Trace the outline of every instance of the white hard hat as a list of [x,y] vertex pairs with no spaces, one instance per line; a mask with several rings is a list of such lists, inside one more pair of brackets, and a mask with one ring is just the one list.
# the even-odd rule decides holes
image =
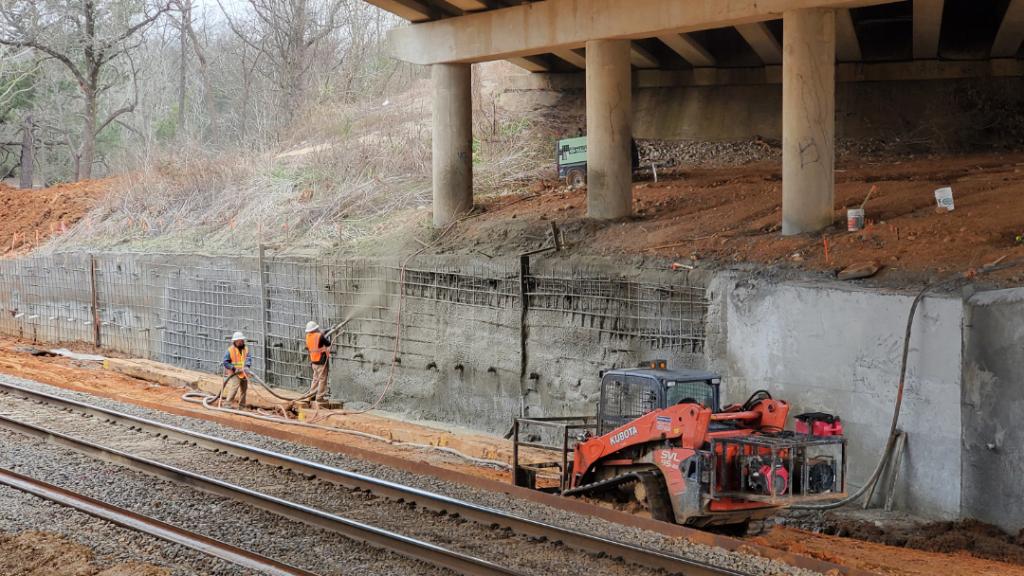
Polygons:
[[240,340],[244,340],[246,339],[243,333],[239,331],[236,331],[232,336],[231,341],[232,339],[232,342]]
[[308,333],[313,332],[319,329],[320,328],[318,324],[314,321],[309,321],[306,325],[305,332]]

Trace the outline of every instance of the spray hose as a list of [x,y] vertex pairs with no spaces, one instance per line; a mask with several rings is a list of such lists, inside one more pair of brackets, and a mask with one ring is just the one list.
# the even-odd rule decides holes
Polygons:
[[953,284],[962,280],[971,280],[980,275],[1012,267],[1024,263],[1022,259],[1000,264],[998,259],[995,263],[978,269],[973,269],[961,275],[957,275],[947,279],[926,285],[915,297],[909,311],[903,343],[898,384],[889,433],[884,450],[874,470],[863,486],[854,493],[843,499],[835,502],[819,504],[797,504],[790,506],[791,509],[812,510],[829,510],[838,508],[857,501],[878,482],[882,472],[892,457],[898,432],[897,428],[901,410],[904,393],[912,328],[917,309],[927,293],[934,289]]
[[[390,444],[396,444],[414,448],[432,450],[456,456],[471,463],[506,470],[512,467],[507,463],[490,459],[477,458],[451,448],[411,442],[400,442],[381,436],[355,430],[319,424],[312,422],[302,422],[286,417],[283,408],[281,416],[224,407],[212,403],[221,401],[225,389],[232,378],[238,379],[238,373],[233,373],[225,378],[217,395],[213,395],[202,391],[189,391],[182,396],[182,400],[192,403],[198,403],[210,410],[253,418],[264,421],[316,429],[362,437]],[[404,301],[404,292],[400,290],[396,316],[396,334],[392,361],[385,386],[373,403],[367,408],[359,411],[340,413],[332,412],[320,418],[325,420],[332,417],[363,414],[376,408],[382,401],[393,384],[400,351],[402,312]],[[291,403],[305,401],[313,397],[315,392],[312,388],[303,395],[296,397],[287,397],[277,394],[264,381],[251,372],[248,376],[260,386],[254,390],[258,395],[260,388],[276,398]],[[401,264],[399,285],[403,285],[408,262],[423,251],[425,247],[409,255]],[[346,325],[353,318],[349,318],[331,328],[326,334],[330,335]],[[457,219],[438,238],[442,237],[452,229]]]
[[[192,403],[201,404],[204,408],[214,411],[243,416],[269,422],[322,430],[332,432],[357,436],[394,445],[400,445],[414,448],[432,450],[450,454],[475,464],[492,467],[499,469],[510,469],[510,465],[502,461],[474,457],[451,448],[418,443],[397,441],[381,436],[356,430],[294,420],[282,415],[267,414],[262,412],[228,408],[213,403],[219,402],[228,382],[237,375],[230,375],[223,383],[220,394],[215,395],[202,391],[192,390],[182,395],[182,400]],[[262,384],[260,385],[269,392],[269,388]],[[298,401],[301,397],[294,400]]]

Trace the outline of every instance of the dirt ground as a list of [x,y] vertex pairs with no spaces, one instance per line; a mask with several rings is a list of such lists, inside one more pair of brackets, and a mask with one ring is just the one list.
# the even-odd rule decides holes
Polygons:
[[[492,255],[522,252],[543,245],[552,220],[559,225],[570,250],[607,255],[627,253],[658,256],[686,263],[731,264],[749,262],[832,273],[854,264],[874,261],[883,268],[876,278],[888,284],[905,284],[940,275],[962,272],[997,261],[1004,263],[1024,259],[1024,207],[1024,153],[922,158],[890,162],[848,161],[837,168],[834,225],[823,233],[781,237],[781,170],[778,163],[760,163],[732,168],[677,170],[656,183],[648,181],[634,184],[634,218],[608,226],[585,221],[586,190],[568,190],[557,182],[536,183],[528,194],[484,200],[483,213],[460,224],[443,238],[442,251]],[[878,187],[865,206],[867,226],[862,232],[846,232],[846,207],[859,207],[873,186]],[[1024,284],[1024,265],[991,274],[992,281],[1002,284]],[[936,212],[935,189],[951,185],[956,209],[951,212]]]
[[23,576],[166,576],[171,573],[165,569],[143,563],[124,563],[102,568],[95,563],[92,551],[84,546],[70,541],[56,534],[32,531],[14,534],[0,533],[0,574]]
[[10,187],[0,182],[0,255],[7,257],[20,256],[43,244],[51,236],[59,234],[79,221],[108,190],[116,179],[106,179],[59,185],[48,188],[25,190]]
[[973,520],[937,522],[914,526],[892,526],[880,527],[874,522],[844,520],[835,523],[827,532],[856,539],[921,550],[937,552],[965,552],[979,558],[1024,565],[1024,532],[1014,537],[991,525]]
[[[831,535],[819,534],[783,526],[772,527],[766,534],[752,539],[753,543],[887,575],[900,576],[919,576],[940,574],[986,576],[993,575],[1024,576],[1024,541],[1021,536],[1014,538],[977,523],[956,524],[944,523],[931,524],[920,530],[882,531],[869,522],[844,521],[826,529]],[[181,389],[163,386],[102,369],[98,363],[78,361],[63,357],[34,356],[25,352],[28,342],[0,336],[0,372],[178,414],[212,420],[210,412],[180,399]],[[504,482],[508,481],[507,472],[472,465],[453,456],[423,451],[327,431],[302,429],[312,444],[325,449],[331,446],[356,448],[404,459],[412,464],[422,462],[438,467]],[[217,414],[218,421],[243,428],[252,420],[239,416]],[[295,429],[286,425],[259,423],[268,428]],[[0,574],[4,574],[2,550],[4,546],[0,539]],[[71,346],[77,351],[97,352],[84,346]]]
[[[161,385],[103,369],[98,362],[80,361],[64,357],[35,356],[27,352],[33,345],[29,342],[7,337],[0,337],[0,372],[72,390],[85,392],[154,409],[169,411],[176,414],[198,418],[211,419],[211,412],[200,405],[184,401],[181,397],[185,390]],[[456,456],[437,451],[422,450],[397,444],[391,444],[348,434],[262,422],[261,426],[289,432],[302,431],[302,435],[311,442],[327,446],[350,447],[419,462],[480,477],[509,482],[508,472],[494,468],[475,466]],[[244,429],[254,421],[243,416],[217,413],[217,419]],[[66,344],[67,348],[80,352],[105,354],[88,345]]]
[[[834,536],[814,533],[782,526],[775,526],[764,535],[752,539],[755,543],[851,567],[859,568],[888,576],[958,576],[962,575],[981,576],[1024,576],[1024,566],[979,557],[979,547],[968,544],[978,535],[971,530],[958,530],[924,529],[919,533],[904,535],[905,537],[923,542],[934,538],[935,542],[931,549],[944,551],[928,551],[905,547],[900,538],[894,538],[891,545],[874,541],[876,537],[864,530],[849,533],[852,537]],[[942,532],[936,538],[933,530]],[[866,536],[870,541],[859,539]]]

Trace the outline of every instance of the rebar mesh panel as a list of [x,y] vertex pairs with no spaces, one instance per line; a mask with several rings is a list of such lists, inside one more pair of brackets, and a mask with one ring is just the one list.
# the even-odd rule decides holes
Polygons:
[[654,284],[592,276],[564,277],[548,275],[532,275],[528,282],[529,310],[535,311],[561,312],[569,324],[590,331],[597,331],[612,340],[629,340],[644,344],[652,348],[673,349],[681,352],[698,353],[703,351],[705,338],[704,327],[708,304],[705,288],[699,286]]
[[[269,256],[262,262],[255,256],[221,257],[183,254],[67,253],[0,261],[0,332],[44,342],[95,341],[94,300],[102,345],[115,351],[216,374],[230,334],[239,329],[249,337],[256,373],[263,374],[271,385],[302,390],[309,385],[310,371],[303,344],[305,322],[315,320],[325,327],[353,316],[336,341],[332,362],[346,363],[344,375],[363,374],[366,381],[344,383],[352,401],[372,400],[386,377],[386,368],[397,350],[402,365],[395,372],[409,379],[435,378],[446,401],[439,411],[451,416],[482,411],[501,412],[500,419],[523,409],[519,382],[528,356],[522,355],[516,334],[527,336],[526,351],[549,345],[553,337],[624,350],[658,348],[686,353],[703,351],[707,300],[703,286],[688,285],[685,275],[670,283],[640,282],[591,273],[519,275],[518,260],[494,260],[469,263],[422,255],[410,261],[349,259],[327,260]],[[474,346],[503,346],[499,360],[476,361],[463,355]],[[478,370],[499,393],[487,395],[469,375]],[[617,410],[630,417],[646,409],[638,404]],[[409,400],[394,393],[384,402]],[[530,306],[523,312],[522,288]],[[628,394],[619,401],[633,403]]]

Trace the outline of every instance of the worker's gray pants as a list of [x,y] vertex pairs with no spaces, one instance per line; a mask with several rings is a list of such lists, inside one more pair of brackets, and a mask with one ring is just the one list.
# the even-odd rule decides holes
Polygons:
[[246,401],[248,385],[247,379],[243,378],[237,378],[238,384],[231,392],[227,400],[228,403],[234,402],[236,395],[239,399],[239,408],[244,408],[246,405]]
[[329,376],[328,363],[322,364],[311,364],[313,376],[311,389],[314,393],[314,400],[318,401],[322,401],[328,392],[328,384]]

